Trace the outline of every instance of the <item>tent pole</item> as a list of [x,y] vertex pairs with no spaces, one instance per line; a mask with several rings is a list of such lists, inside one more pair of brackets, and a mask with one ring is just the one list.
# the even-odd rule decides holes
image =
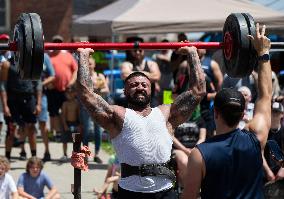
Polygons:
[[[114,71],[114,54],[112,49],[111,51],[111,67],[110,65],[111,69],[110,84],[110,93],[113,94],[113,93],[114,84],[113,86],[114,81],[114,74],[112,73],[114,73],[113,69]],[[112,33],[111,40],[113,42],[115,42],[115,35],[116,34]]]

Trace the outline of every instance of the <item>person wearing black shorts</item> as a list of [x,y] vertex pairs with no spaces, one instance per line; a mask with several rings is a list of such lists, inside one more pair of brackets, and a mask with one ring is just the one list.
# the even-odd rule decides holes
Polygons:
[[41,81],[21,80],[18,74],[15,66],[11,60],[11,63],[9,67],[5,68],[3,74],[5,74],[1,82],[0,90],[1,92],[1,97],[3,105],[3,109],[7,126],[7,133],[5,146],[6,150],[6,156],[9,160],[11,156],[11,151],[13,144],[16,131],[16,125],[19,125],[23,131],[20,136],[20,140],[22,141],[22,150],[20,154],[20,159],[26,159],[26,153],[24,147],[24,141],[27,135],[29,139],[30,148],[32,156],[36,156],[36,132],[35,125],[37,121],[37,116],[41,110],[41,89],[42,91]]

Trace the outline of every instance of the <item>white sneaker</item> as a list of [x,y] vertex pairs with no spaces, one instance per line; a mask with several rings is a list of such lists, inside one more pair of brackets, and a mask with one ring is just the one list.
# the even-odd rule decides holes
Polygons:
[[68,161],[68,157],[64,155],[58,160],[61,162],[67,162]]

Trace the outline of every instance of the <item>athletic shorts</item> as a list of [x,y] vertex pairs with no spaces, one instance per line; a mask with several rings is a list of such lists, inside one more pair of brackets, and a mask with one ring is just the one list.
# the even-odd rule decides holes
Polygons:
[[25,95],[23,96],[12,97],[8,96],[8,106],[10,110],[11,114],[10,122],[16,123],[21,126],[22,126],[27,123],[31,123],[35,124],[37,122],[37,118],[35,114],[34,114],[36,107],[36,100],[35,96],[31,94],[30,96]]
[[58,91],[54,89],[50,89],[52,90],[47,90],[46,93],[48,101],[48,108],[49,116],[52,117],[59,116],[59,111],[61,108],[64,101],[66,101],[65,92],[63,91]]

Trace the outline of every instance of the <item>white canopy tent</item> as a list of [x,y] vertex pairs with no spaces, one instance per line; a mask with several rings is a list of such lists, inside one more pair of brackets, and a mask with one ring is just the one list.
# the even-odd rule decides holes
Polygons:
[[99,10],[79,18],[73,22],[73,34],[77,36],[108,36],[120,34],[161,33],[191,32],[222,31],[226,17],[231,13],[242,12],[250,13],[256,21],[267,25],[268,29],[284,29],[284,14],[282,13],[252,2],[247,0],[162,0],[119,0]]

